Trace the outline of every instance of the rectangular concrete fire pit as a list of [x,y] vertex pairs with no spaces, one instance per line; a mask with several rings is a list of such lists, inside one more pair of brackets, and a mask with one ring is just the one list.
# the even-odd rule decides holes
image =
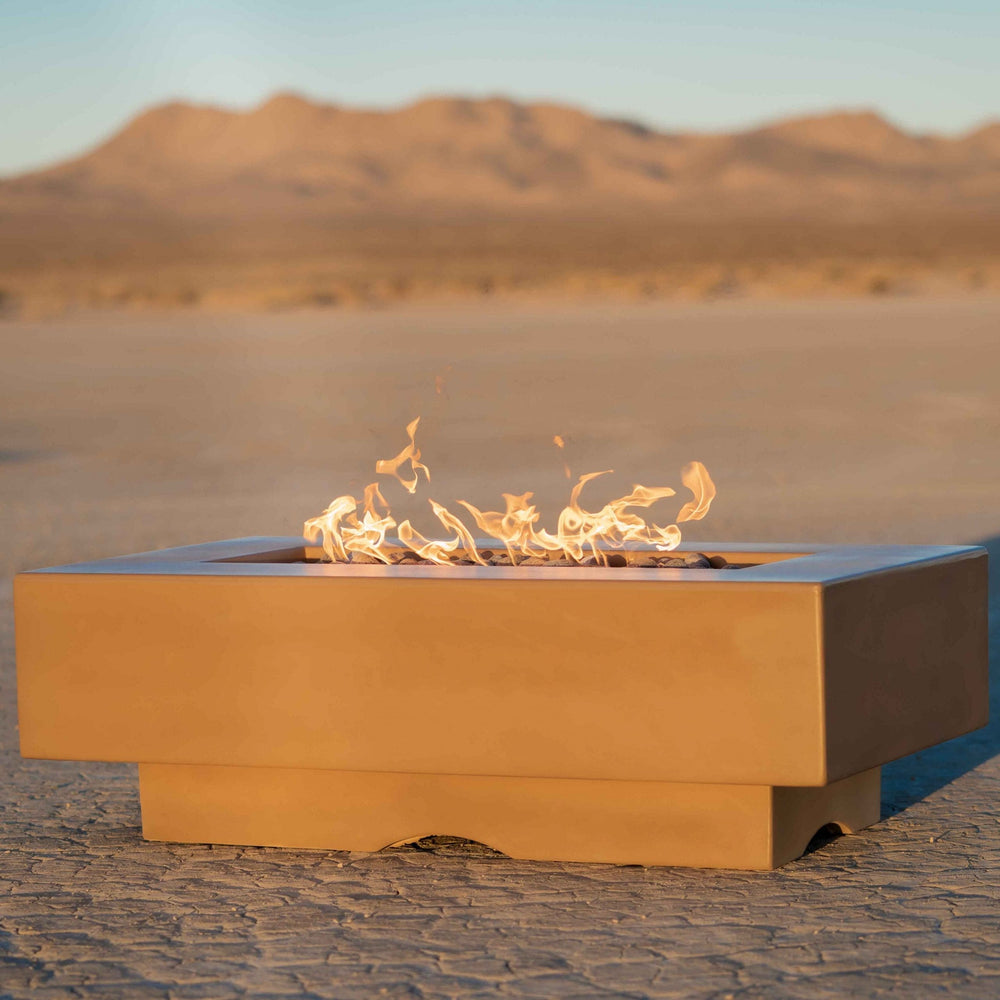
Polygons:
[[976,547],[863,547],[715,546],[703,551],[749,566],[738,570],[593,567],[378,566],[309,562],[320,554],[295,538],[247,538],[19,574],[15,588],[21,750],[26,757],[138,762],[144,836],[156,840],[367,850],[439,833],[468,837],[522,858],[767,869],[799,856],[816,830],[831,822],[853,832],[879,820],[879,769],[883,763],[984,725],[987,719],[987,555]]

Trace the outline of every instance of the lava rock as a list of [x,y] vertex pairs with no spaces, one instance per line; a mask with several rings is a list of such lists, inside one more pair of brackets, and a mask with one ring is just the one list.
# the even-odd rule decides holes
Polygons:
[[642,554],[637,556],[632,564],[637,567],[648,568],[661,566],[661,560],[654,555],[650,554]]
[[707,556],[701,553],[690,553],[684,556],[683,562],[686,567],[691,569],[700,568],[711,568],[711,564]]
[[612,553],[607,558],[607,565],[613,567],[622,567],[627,566],[628,562],[626,556],[621,553]]
[[728,561],[723,556],[718,555],[708,557],[711,568],[720,569],[724,568],[728,565]]

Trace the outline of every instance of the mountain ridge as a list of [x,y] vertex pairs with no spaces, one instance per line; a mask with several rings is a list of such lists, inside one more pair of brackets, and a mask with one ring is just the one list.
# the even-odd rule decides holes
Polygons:
[[279,92],[246,112],[175,100],[147,109],[89,152],[50,167],[0,181],[0,210],[27,198],[38,211],[76,200],[99,202],[105,212],[116,205],[193,214],[232,214],[435,210],[445,206],[496,212],[530,210],[581,211],[632,206],[728,208],[758,211],[835,211],[843,206],[881,209],[911,205],[1000,205],[1000,122],[988,122],[957,137],[907,133],[871,109],[847,109],[783,119],[736,132],[667,132],[628,120],[596,116],[568,104],[516,102],[507,98],[428,97],[394,110],[368,110],[315,101],[293,92]]
[[909,133],[868,108],[786,118],[730,133],[671,132],[561,104],[491,98],[431,97],[391,110],[357,109],[284,92],[247,111],[173,101],[150,108],[91,150],[62,163],[0,182],[0,315],[43,315],[75,308],[137,307],[262,309],[376,303],[454,295],[536,294],[695,299],[735,295],[781,296],[984,292],[1000,288],[1000,120],[952,137]]

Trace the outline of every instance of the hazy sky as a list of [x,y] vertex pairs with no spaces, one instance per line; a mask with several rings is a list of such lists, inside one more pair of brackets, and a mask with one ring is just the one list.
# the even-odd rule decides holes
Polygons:
[[84,151],[152,102],[182,98],[248,108],[279,88],[297,90],[320,99],[371,106],[392,106],[429,94],[494,94],[560,100],[670,128],[718,129],[749,125],[775,116],[838,107],[876,107],[903,126],[955,133],[1000,113],[1000,0],[799,0],[795,2],[592,0],[326,0],[92,0],[0,0],[0,173],[8,174]]

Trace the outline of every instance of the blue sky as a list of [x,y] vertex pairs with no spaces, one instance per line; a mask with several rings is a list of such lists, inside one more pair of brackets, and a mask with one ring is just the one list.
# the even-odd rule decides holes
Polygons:
[[559,100],[669,128],[727,130],[790,114],[844,107],[875,107],[909,129],[955,133],[1000,114],[1000,0],[953,0],[949,3],[836,0],[769,3],[563,0],[491,0],[362,0],[250,0],[200,3],[189,0],[0,0],[0,174],[9,174],[83,152],[149,104],[179,98],[248,108],[275,90],[296,90],[320,99],[367,106],[394,106],[428,94],[504,94],[519,98]]

